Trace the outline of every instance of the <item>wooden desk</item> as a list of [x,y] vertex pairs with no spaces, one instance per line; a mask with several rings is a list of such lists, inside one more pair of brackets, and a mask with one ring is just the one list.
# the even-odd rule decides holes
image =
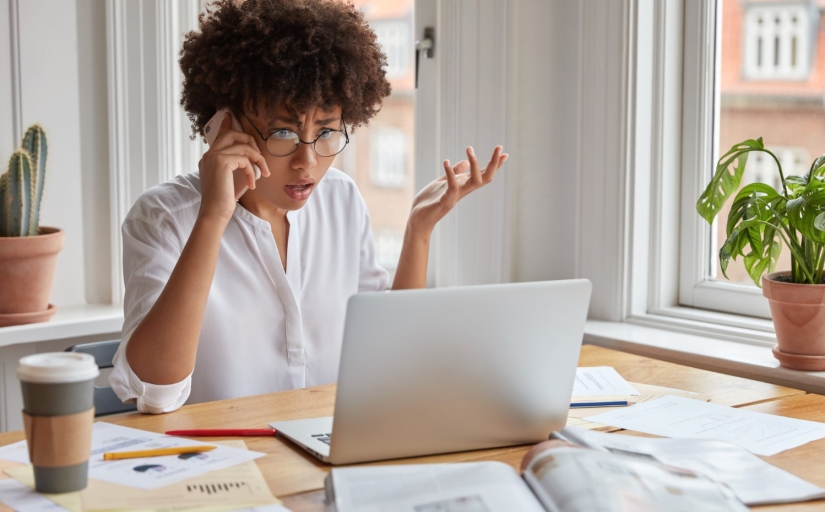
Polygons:
[[[104,418],[106,422],[157,432],[175,429],[204,428],[258,428],[266,426],[268,422],[332,415],[335,395],[335,385],[326,386],[187,406],[173,413],[162,415],[143,415],[135,413]],[[767,407],[776,400],[782,402],[789,397],[805,398],[803,391],[720,374],[593,346],[587,345],[582,348],[579,366],[613,366],[626,380],[706,393],[713,402],[733,406]],[[323,509],[323,480],[330,468],[302,450],[279,438],[244,438],[250,449],[268,453],[257,462],[273,493],[284,500],[286,505],[295,512]],[[510,447],[383,462],[378,464],[455,462],[460,461],[499,460],[517,468],[528,447]],[[23,431],[0,433],[0,446],[23,439]]]
[[[825,442],[824,438],[769,457],[761,457],[779,467],[799,476],[816,485],[825,487]],[[746,407],[747,410],[794,418],[821,422],[825,422],[825,396],[814,394],[807,394]],[[758,507],[758,511],[789,511],[796,512],[825,510],[825,500],[791,505]]]

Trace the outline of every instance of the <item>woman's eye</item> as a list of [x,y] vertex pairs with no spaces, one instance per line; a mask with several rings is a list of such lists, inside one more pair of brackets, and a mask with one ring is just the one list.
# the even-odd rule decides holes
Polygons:
[[329,140],[334,132],[330,130],[327,130],[322,132],[319,136],[319,140]]
[[294,133],[289,130],[277,130],[273,132],[271,136],[277,139],[286,140],[292,139],[296,137],[294,137]]

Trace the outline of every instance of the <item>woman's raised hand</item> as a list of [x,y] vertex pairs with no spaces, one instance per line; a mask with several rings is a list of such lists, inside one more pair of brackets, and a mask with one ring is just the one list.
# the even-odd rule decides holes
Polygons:
[[253,163],[261,169],[261,175],[265,177],[271,175],[265,160],[253,136],[231,128],[232,114],[227,114],[222,120],[217,137],[209,149],[202,157],[199,163],[201,190],[202,196],[199,215],[228,221],[234,212],[236,201],[233,177],[233,171],[240,169],[246,176],[248,187],[253,190],[256,184]]
[[411,228],[421,233],[429,234],[435,226],[462,198],[492,181],[496,172],[508,158],[508,154],[504,153],[502,146],[497,146],[494,150],[490,160],[486,167],[481,168],[472,147],[466,148],[468,160],[462,160],[452,167],[448,159],[443,162],[445,174],[428,185],[418,193],[414,200],[409,222]]

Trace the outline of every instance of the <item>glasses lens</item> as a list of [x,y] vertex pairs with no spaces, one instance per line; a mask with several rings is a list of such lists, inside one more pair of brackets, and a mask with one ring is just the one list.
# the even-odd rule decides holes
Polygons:
[[289,130],[277,130],[271,134],[266,143],[267,150],[274,156],[285,156],[294,152],[300,143],[298,135],[296,133]]
[[345,136],[339,131],[330,131],[322,133],[315,143],[315,151],[320,156],[333,156],[339,153],[343,149],[346,144]]

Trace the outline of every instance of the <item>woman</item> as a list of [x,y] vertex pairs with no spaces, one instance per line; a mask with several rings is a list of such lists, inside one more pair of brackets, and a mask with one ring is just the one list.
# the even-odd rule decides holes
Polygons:
[[[187,401],[200,402],[324,384],[336,381],[347,298],[358,292],[384,290],[389,286],[387,272],[377,265],[367,209],[352,180],[329,165],[348,140],[348,130],[367,123],[391,91],[383,69],[387,61],[363,16],[350,4],[335,0],[221,0],[200,18],[200,31],[187,34],[180,61],[184,77],[182,100],[196,134],[204,135],[204,127],[218,109],[228,109],[216,139],[199,163],[199,173],[182,176],[148,190],[138,200],[123,223],[125,296],[123,337],[109,382],[123,401],[135,401],[141,412],[159,413],[173,411]],[[489,182],[507,157],[498,146],[484,169],[468,147],[468,158],[454,166],[444,161],[444,176],[424,188],[414,199],[392,289],[424,288],[429,240],[436,223],[465,195]],[[236,203],[232,172],[246,173],[248,189]],[[255,182],[255,165],[262,177]]]

